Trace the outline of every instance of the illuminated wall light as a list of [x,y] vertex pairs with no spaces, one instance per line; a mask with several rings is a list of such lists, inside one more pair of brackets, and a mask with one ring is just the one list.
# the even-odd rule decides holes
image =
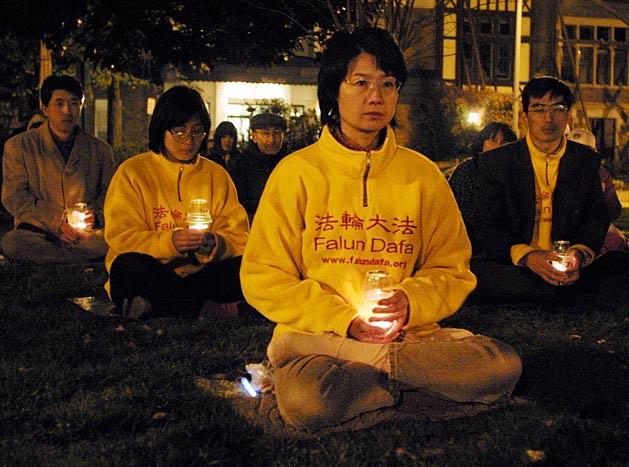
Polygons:
[[227,82],[223,84],[223,92],[225,92],[227,96],[242,99],[254,99],[258,100],[263,99],[281,99],[288,101],[290,97],[290,91],[289,86],[273,83],[257,83],[235,82]]

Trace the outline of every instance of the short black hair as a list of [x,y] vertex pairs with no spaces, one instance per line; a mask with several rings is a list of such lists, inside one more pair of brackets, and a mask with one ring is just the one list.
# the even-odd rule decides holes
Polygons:
[[166,131],[173,128],[184,124],[194,117],[198,117],[206,133],[200,148],[206,147],[209,130],[211,123],[205,102],[199,92],[191,88],[179,85],[171,88],[162,95],[158,100],[155,106],[154,111],[149,124],[149,141],[148,145],[149,149],[156,153],[163,153],[164,147],[164,136]]
[[525,86],[522,92],[522,96],[523,112],[527,113],[531,97],[541,98],[550,92],[551,97],[559,97],[563,98],[563,102],[570,109],[574,102],[574,97],[572,92],[568,86],[562,81],[555,77],[549,76],[542,76],[544,77],[535,78],[529,81]]
[[510,126],[501,122],[491,122],[478,132],[471,145],[471,154],[473,158],[483,152],[483,146],[485,141],[494,137],[501,132],[503,136],[504,143],[512,142],[517,140],[517,136]]
[[73,77],[66,75],[51,75],[43,80],[40,90],[40,99],[43,105],[47,107],[54,91],[59,89],[64,90],[74,95],[82,101],[84,96],[83,89],[80,83]]
[[402,53],[390,34],[384,29],[373,27],[360,27],[353,32],[339,31],[327,42],[326,47],[321,59],[321,65],[318,77],[318,97],[322,124],[338,128],[340,119],[337,99],[340,86],[347,74],[349,63],[362,53],[367,53],[375,56],[378,67],[388,75],[392,75],[403,85],[407,80],[407,70]]

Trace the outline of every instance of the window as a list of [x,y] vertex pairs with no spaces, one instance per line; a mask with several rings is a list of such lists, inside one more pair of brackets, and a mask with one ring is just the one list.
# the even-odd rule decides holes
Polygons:
[[479,27],[478,29],[481,34],[492,34],[493,32],[493,27],[492,29],[493,24],[491,20],[492,19],[485,18],[487,19],[481,19],[479,22]]
[[577,74],[566,50],[562,50],[561,69],[560,75],[563,79],[574,82],[577,77],[580,83],[587,84],[623,86],[628,83],[627,68],[627,28],[620,28],[608,26],[576,25],[566,25],[567,33],[571,43]]
[[499,21],[499,34],[504,36],[508,36],[512,34],[511,27],[511,22],[509,21],[501,20],[503,21]]
[[597,51],[596,68],[596,84],[606,85],[610,85],[610,69],[611,65],[610,58],[610,51],[606,48],[602,48]]
[[566,25],[566,29],[568,38],[571,39],[576,39],[576,26],[574,25]]
[[511,74],[511,51],[509,46],[505,45],[497,45],[497,61],[495,71],[495,77],[502,79],[509,79]]
[[625,48],[616,48],[614,56],[614,84],[621,86],[628,84],[627,71],[627,61],[628,53],[629,49]]
[[579,39],[582,40],[593,40],[594,38],[594,27],[592,26],[580,26],[579,29]]
[[579,81],[583,83],[592,83],[593,75],[593,51],[595,50],[591,47],[579,47],[577,52],[578,74]]
[[[463,37],[462,45],[461,74],[469,84],[506,84],[511,79],[513,63],[514,31],[512,16],[508,14],[504,15],[491,12],[474,11],[473,24],[466,18],[463,22]],[[474,47],[474,39],[472,35],[472,30],[476,30],[476,42],[478,46],[478,60]]]
[[614,40],[617,42],[626,42],[627,40],[627,28],[614,28]]
[[596,34],[597,32],[597,39],[600,41],[605,41],[605,42],[609,40],[609,34],[610,28],[608,27],[597,27]]

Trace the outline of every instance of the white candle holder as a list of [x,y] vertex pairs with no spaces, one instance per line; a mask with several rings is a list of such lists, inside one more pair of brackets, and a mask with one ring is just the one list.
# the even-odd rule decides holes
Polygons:
[[189,210],[186,216],[186,222],[189,229],[198,230],[203,232],[207,231],[212,223],[212,218],[209,209],[207,200],[203,199],[191,199]]
[[568,250],[570,247],[570,241],[561,240],[553,242],[553,252],[562,258],[558,261],[555,260],[551,261],[551,265],[557,270],[562,272],[567,270],[570,265],[571,261],[570,257],[568,254]]
[[68,214],[68,224],[75,229],[83,232],[88,230],[88,226],[86,221],[87,211],[87,204],[82,202],[75,204]]
[[[392,285],[392,280],[390,276],[386,271],[377,270],[367,272],[365,278],[363,286],[363,295],[364,301],[361,314],[366,320],[379,314],[373,312],[373,309],[379,307],[378,302],[383,299],[390,297],[394,292]],[[373,321],[369,324],[385,329],[389,329],[394,324],[390,321]]]

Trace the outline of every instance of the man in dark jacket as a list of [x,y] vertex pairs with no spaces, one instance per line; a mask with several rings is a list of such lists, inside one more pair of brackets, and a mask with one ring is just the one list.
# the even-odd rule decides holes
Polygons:
[[228,168],[236,187],[240,203],[244,206],[248,214],[250,222],[252,221],[265,185],[268,178],[277,164],[287,153],[285,138],[287,126],[286,120],[281,116],[271,113],[262,113],[252,117],[250,123],[251,137],[247,148],[239,155],[233,158]]
[[[569,88],[556,78],[544,77],[531,80],[525,87],[522,94],[524,117],[528,125],[526,138],[488,152],[479,162],[480,188],[475,223],[476,239],[482,249],[481,257],[473,259],[471,267],[478,280],[476,296],[498,302],[530,301],[561,302],[576,299],[580,292],[601,292],[607,280],[620,284],[627,279],[627,254],[618,254],[598,256],[611,218],[601,188],[598,171],[600,161],[597,153],[586,146],[566,140],[564,133],[574,98]],[[568,241],[570,246],[564,257],[552,250],[556,241]]]

